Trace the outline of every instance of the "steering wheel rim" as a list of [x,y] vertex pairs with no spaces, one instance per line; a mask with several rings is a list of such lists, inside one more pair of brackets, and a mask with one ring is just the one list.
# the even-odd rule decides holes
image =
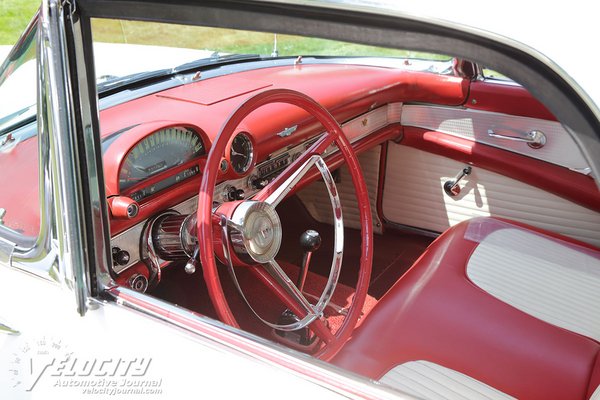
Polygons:
[[[285,103],[299,107],[317,119],[325,128],[325,134],[309,149],[279,175],[275,180],[256,195],[255,200],[262,201],[277,190],[277,186],[292,174],[295,168],[313,155],[323,153],[332,143],[336,143],[349,168],[358,201],[361,224],[361,236],[362,240],[359,275],[355,295],[346,317],[335,335],[328,337],[323,330],[325,325],[318,317],[312,324],[313,329],[321,338],[325,344],[315,355],[320,358],[327,360],[333,357],[350,336],[360,317],[367,293],[371,273],[373,250],[372,220],[368,192],[357,157],[338,123],[328,111],[311,98],[299,92],[287,89],[271,89],[259,93],[243,102],[230,116],[213,142],[205,166],[199,191],[197,217],[198,238],[215,238],[214,230],[219,218],[212,212],[213,192],[218,176],[219,164],[228,142],[241,122],[253,111],[265,105],[276,103]],[[222,322],[235,327],[240,327],[229,306],[221,285],[217,268],[214,244],[214,240],[199,240],[199,254],[208,291],[218,316]]]

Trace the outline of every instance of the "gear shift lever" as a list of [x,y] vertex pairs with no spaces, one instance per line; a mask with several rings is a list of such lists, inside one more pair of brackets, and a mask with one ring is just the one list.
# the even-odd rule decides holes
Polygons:
[[301,235],[300,240],[300,245],[304,252],[303,257],[301,269],[298,278],[296,286],[302,293],[305,282],[312,254],[315,251],[320,247],[321,243],[321,239],[320,235],[317,231],[313,230],[307,230]]
[[[312,253],[320,247],[321,243],[321,238],[318,232],[314,230],[306,230],[300,237],[300,245],[304,253],[301,268],[296,285],[299,291],[302,292],[307,275]],[[307,326],[298,330],[290,332],[276,330],[275,332],[280,336],[285,339],[285,341],[304,346],[308,346],[315,342],[316,336],[312,334]],[[299,321],[299,318],[287,308],[279,318],[279,324],[289,324]]]

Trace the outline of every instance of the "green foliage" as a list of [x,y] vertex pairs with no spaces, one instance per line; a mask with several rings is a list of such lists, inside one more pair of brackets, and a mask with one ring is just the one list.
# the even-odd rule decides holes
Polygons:
[[[149,44],[198,49],[207,49],[227,53],[241,53],[269,55],[273,52],[274,35],[270,33],[190,26],[181,26],[168,24],[131,21],[95,19],[92,23],[95,41],[114,43]],[[448,59],[444,56],[355,44],[324,39],[287,35],[277,35],[277,48],[280,56],[301,55],[388,56],[436,59]]]
[[0,0],[0,45],[12,45],[16,42],[39,7],[41,0]]
[[[165,46],[213,50],[225,53],[241,53],[270,55],[273,49],[274,35],[270,33],[243,31],[229,29],[213,28],[132,21],[95,19],[93,23],[94,40],[101,42],[161,45]],[[303,55],[386,56],[437,59],[447,59],[447,56],[369,46],[323,39],[288,35],[277,35],[279,56]],[[0,44],[9,45],[14,44],[39,6],[41,0],[0,0]]]

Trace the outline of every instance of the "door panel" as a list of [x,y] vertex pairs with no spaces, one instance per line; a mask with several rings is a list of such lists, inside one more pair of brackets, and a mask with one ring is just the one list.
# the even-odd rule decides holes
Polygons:
[[440,232],[462,221],[479,216],[494,216],[508,218],[569,236],[595,245],[600,247],[600,213],[591,210],[535,187],[479,167],[472,167],[472,173],[459,183],[462,190],[458,196],[450,197],[443,190],[444,182],[454,178],[457,173],[465,167],[465,163],[407,146],[391,143],[388,147],[385,182],[382,202],[383,216],[386,221]]
[[[501,113],[450,107],[443,107],[424,105],[404,105],[401,120],[402,125],[426,129],[435,131],[496,147],[578,171],[585,171],[589,167],[572,138],[559,122],[541,119],[510,115]],[[532,148],[527,143],[503,138],[491,137],[488,133],[489,129],[498,135],[523,138],[531,131],[541,131],[545,137],[545,145],[539,148]]]

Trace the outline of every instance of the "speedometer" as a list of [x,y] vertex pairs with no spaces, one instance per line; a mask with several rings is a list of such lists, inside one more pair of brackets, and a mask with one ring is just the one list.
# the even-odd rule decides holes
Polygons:
[[119,176],[119,187],[121,191],[125,190],[146,179],[169,169],[185,163],[205,154],[205,147],[199,134],[191,129],[183,127],[172,127],[156,131],[139,142],[128,153],[122,164]]

